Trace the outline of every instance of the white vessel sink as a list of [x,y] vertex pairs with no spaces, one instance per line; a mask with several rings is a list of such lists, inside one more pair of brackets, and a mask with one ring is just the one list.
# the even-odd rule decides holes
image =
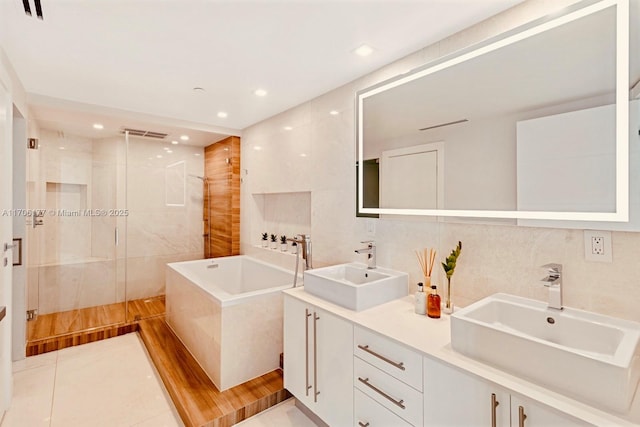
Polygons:
[[451,343],[454,350],[470,357],[525,378],[559,392],[600,407],[620,412],[628,411],[640,377],[640,324],[611,317],[569,308],[561,310],[549,309],[546,303],[504,294],[495,294],[458,311],[451,316]]
[[408,295],[408,274],[383,268],[367,269],[366,265],[357,263],[350,263],[304,271],[304,287],[305,291],[331,302],[356,311],[360,311]]

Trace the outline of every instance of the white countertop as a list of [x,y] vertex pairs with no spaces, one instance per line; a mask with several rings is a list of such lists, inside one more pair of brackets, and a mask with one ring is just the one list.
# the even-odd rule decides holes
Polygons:
[[450,345],[450,317],[443,314],[440,319],[432,319],[424,315],[418,315],[414,313],[413,295],[358,312],[341,307],[305,292],[304,286],[284,291],[286,294],[330,312],[353,323],[390,338],[420,352],[424,355],[444,362],[495,383],[514,392],[526,396],[590,423],[600,426],[640,426],[640,398],[636,397],[629,413],[624,415],[608,413],[525,380],[464,356],[453,351]]

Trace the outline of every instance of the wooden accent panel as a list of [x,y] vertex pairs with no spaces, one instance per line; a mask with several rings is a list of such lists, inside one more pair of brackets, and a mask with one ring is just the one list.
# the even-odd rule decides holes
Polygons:
[[96,328],[92,330],[83,331],[66,334],[50,338],[44,338],[27,342],[26,353],[27,357],[58,350],[65,348],[102,340],[105,339],[118,336],[137,331],[138,327],[137,323],[117,325]]
[[240,254],[240,138],[233,136],[208,146],[205,150],[205,174],[207,181],[204,185],[204,218],[205,250],[205,258],[235,255]]
[[287,399],[291,396],[283,387],[282,372],[277,370],[222,392],[218,391],[206,374],[161,317],[140,321],[140,335],[186,427],[223,427],[230,426]]
[[159,296],[129,301],[127,305],[127,312],[128,314],[127,319],[129,322],[142,319],[145,319],[158,316],[163,316],[165,313],[165,298],[164,294]]
[[[39,315],[35,320],[27,322],[28,335],[26,355],[31,356],[72,346],[88,343],[137,331],[136,319],[141,319],[165,315],[165,300],[164,296],[150,298],[112,304],[43,315]],[[128,313],[125,320],[125,309]]]

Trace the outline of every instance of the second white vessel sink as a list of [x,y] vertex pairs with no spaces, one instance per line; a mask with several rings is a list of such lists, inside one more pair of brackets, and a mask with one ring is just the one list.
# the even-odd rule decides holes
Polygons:
[[408,277],[407,273],[382,268],[368,269],[366,265],[358,263],[350,263],[304,271],[304,287],[305,291],[331,302],[356,311],[362,310],[408,295]]
[[451,316],[451,343],[454,350],[473,358],[518,375],[562,393],[604,408],[620,412],[627,411],[634,396],[640,375],[640,324],[611,317],[569,308],[561,310],[549,309],[546,303],[505,294],[495,294],[458,311]]

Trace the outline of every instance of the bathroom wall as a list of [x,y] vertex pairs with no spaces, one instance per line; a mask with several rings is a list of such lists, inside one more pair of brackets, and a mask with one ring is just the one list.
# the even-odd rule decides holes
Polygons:
[[[434,246],[438,251],[437,260],[443,260],[460,240],[463,246],[453,281],[454,304],[466,305],[492,293],[505,292],[546,301],[546,290],[539,281],[546,273],[539,267],[552,261],[564,264],[564,285],[565,305],[640,321],[640,262],[640,233],[613,232],[613,263],[585,262],[582,230],[533,228],[494,224],[487,220],[461,221],[450,219],[439,222],[431,218],[390,217],[378,219],[355,218],[355,92],[467,46],[558,10],[576,2],[569,0],[528,1],[391,64],[377,71],[244,130],[242,142],[243,179],[242,188],[242,251],[293,268],[293,259],[254,248],[266,223],[259,202],[261,194],[309,192],[308,201],[291,199],[281,204],[283,209],[309,209],[315,266],[352,261],[364,261],[363,257],[354,253],[363,240],[376,239],[379,265],[406,271],[410,274],[410,291],[415,293],[415,283],[422,279],[414,249]],[[444,276],[440,268],[436,268],[435,283],[442,285]],[[328,114],[333,110],[340,114]]]
[[[203,149],[198,147],[178,146],[140,138],[130,138],[128,149],[124,137],[93,139],[42,129],[39,136],[41,148],[28,152],[28,208],[46,209],[43,226],[30,229],[28,236],[28,308],[43,314],[112,303],[164,294],[164,263],[201,258],[203,253],[202,234],[202,182],[188,175],[203,175]],[[122,212],[96,216],[61,215],[60,210],[72,211],[117,209]],[[115,245],[115,230],[117,226],[120,245]]]
[[[129,300],[149,297],[164,294],[165,284],[165,263],[203,258],[203,188],[201,180],[189,175],[204,176],[204,148],[184,145],[173,145],[147,139],[131,137],[129,142],[127,174],[127,206],[129,213],[127,220],[126,272],[127,296]],[[174,192],[167,192],[167,188],[180,189],[184,191],[184,204],[180,204],[179,195]]]

